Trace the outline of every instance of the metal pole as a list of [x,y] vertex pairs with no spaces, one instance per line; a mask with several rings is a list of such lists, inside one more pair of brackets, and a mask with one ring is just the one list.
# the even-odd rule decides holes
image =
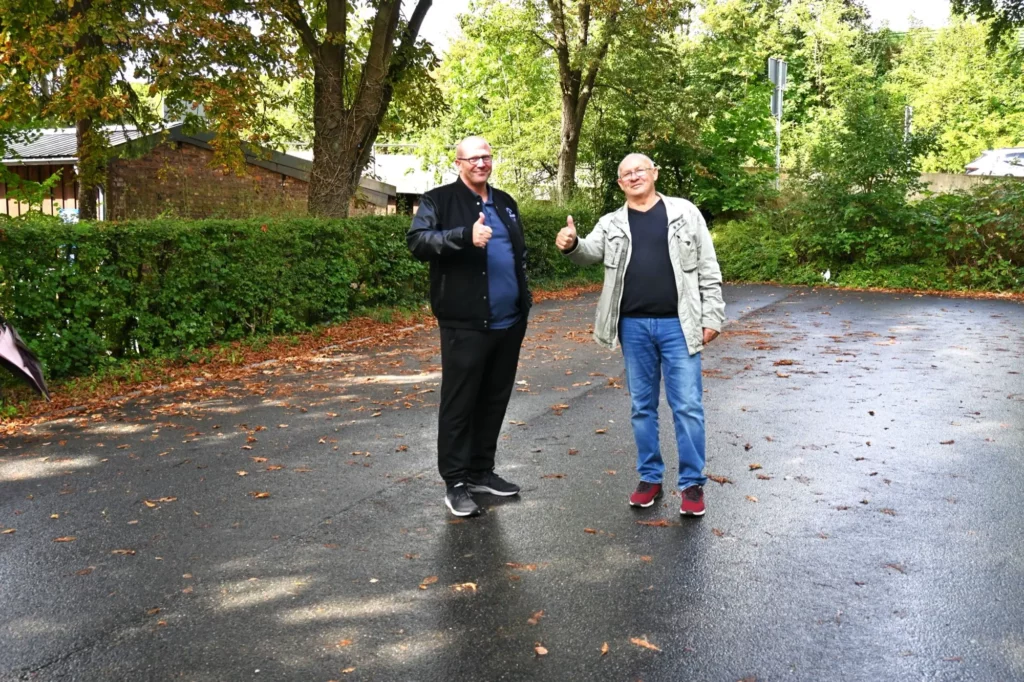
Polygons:
[[776,163],[776,181],[775,183],[777,192],[781,187],[781,117],[776,117],[776,147],[775,151]]

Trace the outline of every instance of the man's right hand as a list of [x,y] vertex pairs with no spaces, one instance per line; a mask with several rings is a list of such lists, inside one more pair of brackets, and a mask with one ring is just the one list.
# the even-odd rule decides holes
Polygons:
[[492,235],[492,229],[484,224],[485,217],[484,213],[480,213],[477,221],[473,224],[472,233],[472,240],[474,245],[480,248],[485,248]]
[[563,251],[569,251],[575,246],[577,239],[576,229],[571,215],[567,217],[567,225],[560,230],[556,238],[556,247]]

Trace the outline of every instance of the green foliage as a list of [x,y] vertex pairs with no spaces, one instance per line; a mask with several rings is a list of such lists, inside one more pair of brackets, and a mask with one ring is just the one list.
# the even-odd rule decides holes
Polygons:
[[[0,309],[44,362],[48,377],[82,374],[115,365],[120,358],[188,355],[216,342],[270,334],[285,334],[344,319],[355,311],[422,306],[427,300],[427,266],[412,258],[404,240],[410,218],[397,216],[334,220],[307,218],[265,220],[143,221],[65,224],[51,217],[34,214],[18,219],[0,218]],[[580,271],[555,249],[553,242],[567,215],[564,209],[537,206],[523,215],[529,251],[528,275],[535,284],[580,277]],[[592,224],[594,216],[583,210],[576,215],[579,225]]]
[[938,145],[922,158],[922,169],[927,172],[963,172],[966,164],[988,149],[1017,146],[1024,143],[1024,72],[1020,54],[1014,54],[1012,41],[1006,39],[997,44],[992,52],[986,49],[987,25],[957,19],[952,25],[935,32],[923,29],[911,30],[902,43],[892,71],[886,78],[886,88],[906,99],[914,108],[914,128],[936,131]]
[[862,215],[862,231],[854,242],[860,247],[839,257],[820,247],[820,225],[805,198],[797,197],[787,205],[758,212],[745,219],[718,225],[713,235],[724,276],[731,281],[770,281],[795,284],[823,284],[822,271],[831,270],[831,282],[846,286],[949,290],[1024,291],[1024,235],[1019,228],[1024,222],[1024,182],[1016,179],[982,185],[967,193],[930,196],[916,202],[905,203],[899,210],[902,220],[901,231],[894,230],[890,221]]
[[906,197],[919,190],[919,170],[914,161],[930,146],[932,140],[926,135],[905,136],[903,128],[903,106],[882,90],[850,93],[836,119],[824,121],[819,139],[809,152],[809,166],[803,170],[802,185],[806,192],[801,208],[808,233],[807,247],[812,255],[836,263],[862,262],[875,265],[910,255],[907,251],[912,245],[905,240],[911,217]]

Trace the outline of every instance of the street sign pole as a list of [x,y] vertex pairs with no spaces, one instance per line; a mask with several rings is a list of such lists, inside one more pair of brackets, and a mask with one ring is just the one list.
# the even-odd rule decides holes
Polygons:
[[768,76],[774,87],[771,98],[771,112],[776,122],[776,179],[775,184],[777,191],[780,187],[781,171],[781,124],[783,105],[783,93],[786,84],[787,68],[787,62],[774,58],[768,58]]

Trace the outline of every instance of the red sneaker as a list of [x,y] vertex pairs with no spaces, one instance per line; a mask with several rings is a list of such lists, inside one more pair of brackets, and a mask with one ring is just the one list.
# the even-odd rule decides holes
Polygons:
[[630,497],[629,504],[634,507],[646,508],[652,506],[657,499],[661,497],[662,493],[662,485],[658,484],[641,481],[634,492]]
[[686,516],[701,516],[705,514],[705,508],[703,490],[702,486],[695,485],[689,487],[682,491],[682,501],[680,509],[680,514]]

